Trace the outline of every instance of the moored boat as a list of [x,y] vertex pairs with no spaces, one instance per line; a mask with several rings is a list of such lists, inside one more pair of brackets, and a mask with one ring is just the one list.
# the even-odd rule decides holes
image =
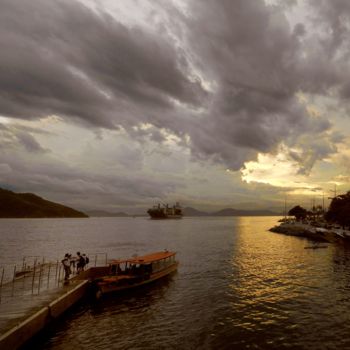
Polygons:
[[96,296],[99,297],[103,294],[111,292],[116,292],[137,287],[154,281],[166,276],[177,270],[178,262],[175,258],[176,252],[164,251],[162,252],[155,252],[147,255],[121,260],[115,260],[109,263],[110,269],[109,274],[96,280],[97,291]]

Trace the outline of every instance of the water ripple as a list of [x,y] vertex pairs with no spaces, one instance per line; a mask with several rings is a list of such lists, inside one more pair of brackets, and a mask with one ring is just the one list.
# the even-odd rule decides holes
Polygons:
[[38,220],[25,227],[26,220],[2,222],[3,244],[9,243],[1,258],[8,261],[22,249],[35,256],[39,249],[56,256],[67,251],[67,238],[72,252],[84,245],[85,251],[104,248],[110,255],[125,256],[167,248],[177,250],[180,262],[179,271],[171,278],[130,293],[104,299],[97,303],[81,305],[59,322],[33,345],[37,349],[232,349],[341,349],[350,348],[350,325],[348,315],[350,307],[350,247],[329,245],[327,249],[314,250],[303,248],[311,243],[303,239],[270,233],[266,230],[275,224],[277,218],[188,218],[174,222],[155,222],[141,218],[134,219],[120,218],[72,221],[66,220],[56,221]]

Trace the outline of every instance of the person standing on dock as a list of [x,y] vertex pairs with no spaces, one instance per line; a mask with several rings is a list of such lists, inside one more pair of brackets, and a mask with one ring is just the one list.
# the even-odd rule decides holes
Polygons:
[[64,268],[65,274],[65,278],[64,276],[65,281],[68,281],[69,277],[71,273],[70,264],[69,254],[67,253],[62,261],[62,263]]
[[77,252],[77,274],[78,274],[84,270],[85,263],[85,259],[84,258],[80,253],[81,252]]
[[84,259],[84,266],[86,266],[87,267],[89,263],[89,257],[85,254],[82,255]]
[[69,254],[69,259],[70,263],[71,273],[75,273],[76,271],[76,262],[77,258],[72,256],[72,254]]

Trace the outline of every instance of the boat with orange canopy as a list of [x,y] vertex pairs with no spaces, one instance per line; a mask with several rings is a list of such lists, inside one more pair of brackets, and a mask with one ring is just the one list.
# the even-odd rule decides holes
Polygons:
[[114,260],[109,263],[110,269],[109,274],[96,280],[97,291],[96,296],[99,297],[103,294],[111,292],[116,292],[137,287],[154,281],[166,276],[177,270],[178,262],[175,258],[176,252],[164,251],[162,252],[156,252],[143,256],[139,256],[121,260]]

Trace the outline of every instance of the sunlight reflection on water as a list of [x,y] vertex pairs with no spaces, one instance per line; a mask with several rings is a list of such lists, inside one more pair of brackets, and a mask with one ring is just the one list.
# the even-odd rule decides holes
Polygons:
[[0,262],[14,263],[18,256],[33,254],[45,255],[55,260],[67,251],[73,252],[80,250],[89,253],[100,251],[108,252],[110,257],[127,257],[136,253],[141,254],[162,249],[177,250],[180,264],[178,273],[171,278],[141,290],[105,299],[95,304],[81,305],[34,344],[36,349],[68,349],[73,348],[96,349],[179,349],[318,348],[337,349],[350,347],[350,326],[348,315],[350,304],[350,247],[331,245],[326,249],[303,249],[313,243],[303,239],[267,232],[276,222],[278,218],[264,217],[228,217],[224,218],[186,218],[174,221],[153,221],[143,218],[124,218],[53,220],[4,220],[0,222],[2,236],[0,255]]

